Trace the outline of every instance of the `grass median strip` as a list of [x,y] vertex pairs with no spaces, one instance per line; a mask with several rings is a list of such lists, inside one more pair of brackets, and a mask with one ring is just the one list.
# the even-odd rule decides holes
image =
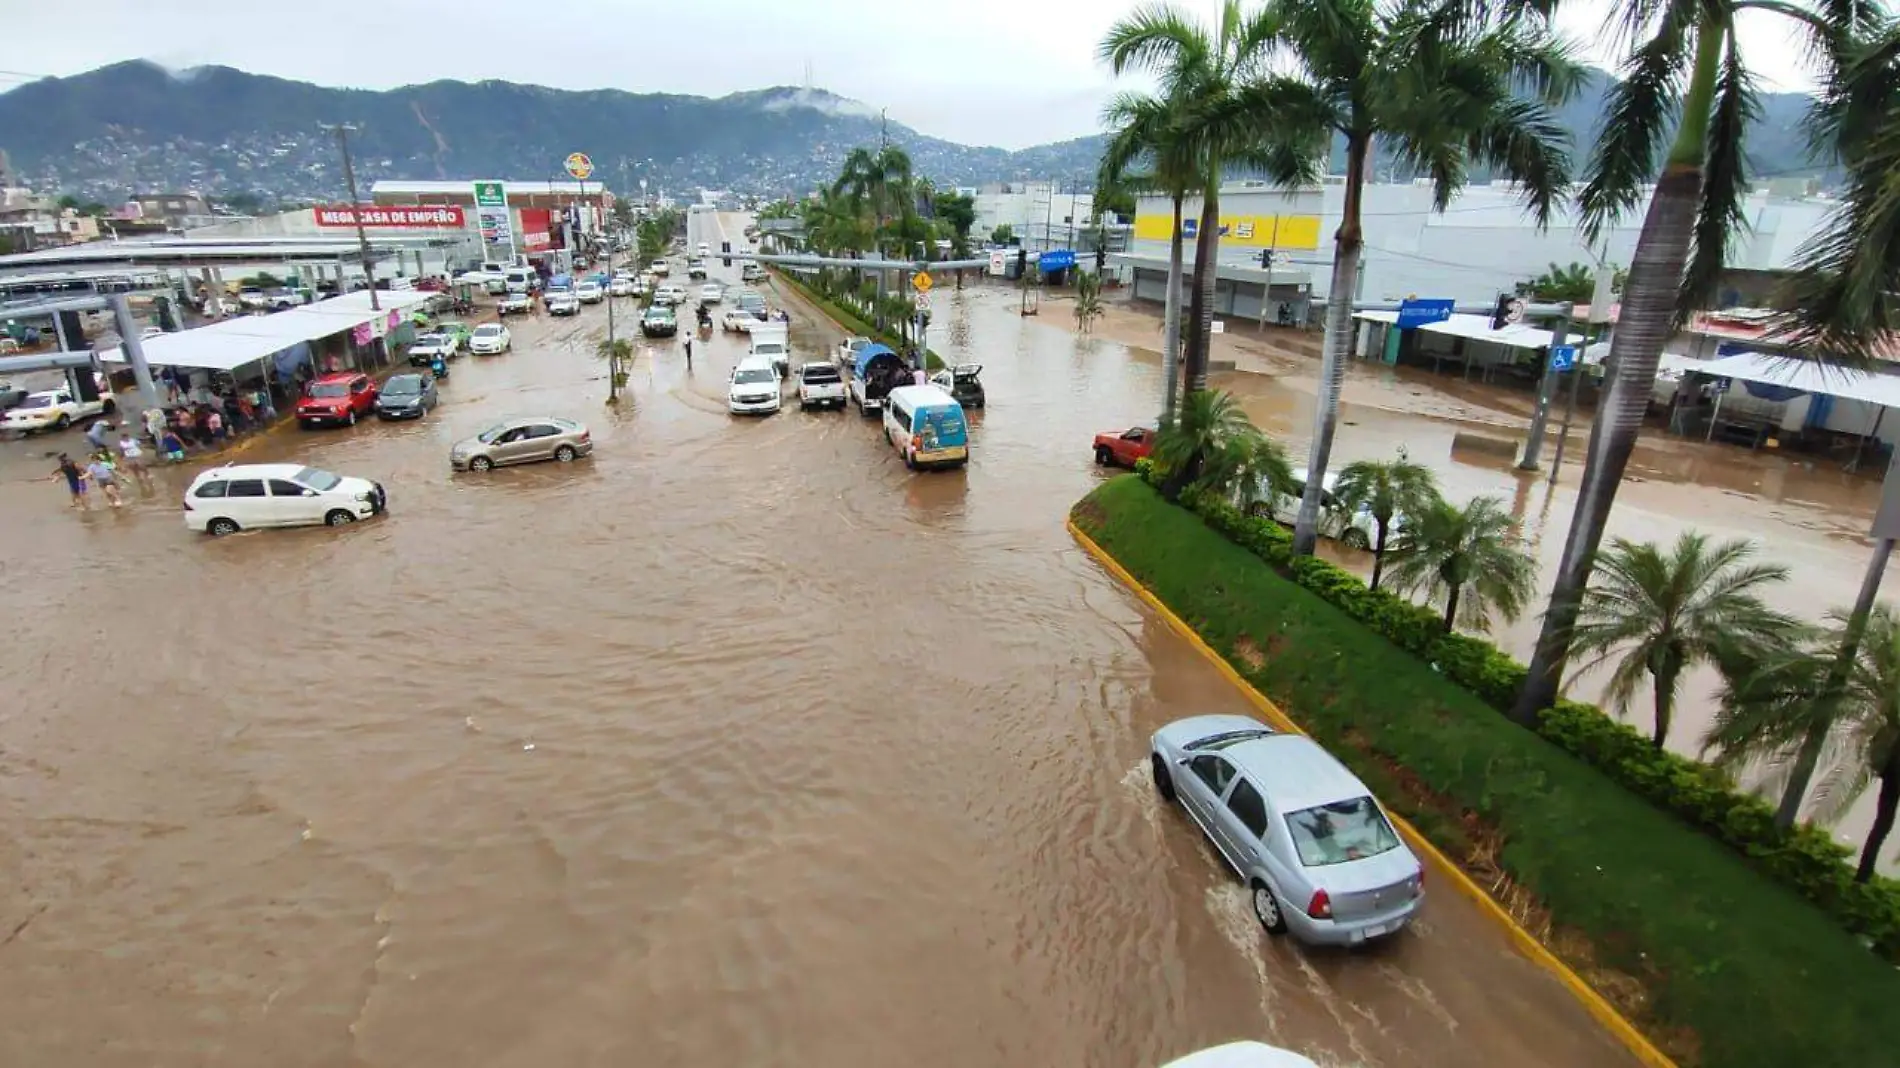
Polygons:
[[1552,946],[1586,976],[1610,968],[1641,985],[1616,996],[1657,1043],[1684,1063],[1728,1067],[1897,1063],[1882,1011],[1900,997],[1900,977],[1807,901],[1756,873],[1737,855],[1502,716],[1469,693],[1225,538],[1133,476],[1107,482],[1075,507],[1075,523],[1189,624],[1234,667],[1370,781],[1385,799],[1455,858],[1482,874],[1491,863],[1530,896],[1557,927]]

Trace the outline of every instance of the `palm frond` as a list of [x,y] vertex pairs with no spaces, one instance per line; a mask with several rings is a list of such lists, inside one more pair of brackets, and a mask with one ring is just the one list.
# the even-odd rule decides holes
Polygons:
[[1670,0],[1667,6],[1658,5],[1661,20],[1655,32],[1622,66],[1622,80],[1611,88],[1579,198],[1584,234],[1594,243],[1606,227],[1644,201],[1648,183],[1656,176],[1667,137],[1671,137],[1681,105],[1683,75],[1690,65],[1691,35],[1697,8],[1687,0]]
[[1566,194],[1571,181],[1567,132],[1548,106],[1533,101],[1512,100],[1499,103],[1491,121],[1472,132],[1467,146],[1472,157],[1505,173],[1515,181],[1538,229],[1547,229],[1558,198]]
[[1146,71],[1157,75],[1166,83],[1193,69],[1204,69],[1212,65],[1207,34],[1202,25],[1184,10],[1168,3],[1143,5],[1112,26],[1098,46],[1098,57],[1118,76],[1134,71]]
[[1738,42],[1731,35],[1718,80],[1715,104],[1710,120],[1704,164],[1704,185],[1695,225],[1691,256],[1681,284],[1676,310],[1676,327],[1683,327],[1694,312],[1713,304],[1733,240],[1749,227],[1743,206],[1750,188],[1746,175],[1744,142],[1748,128],[1760,117],[1761,110],[1753,79],[1741,62]]

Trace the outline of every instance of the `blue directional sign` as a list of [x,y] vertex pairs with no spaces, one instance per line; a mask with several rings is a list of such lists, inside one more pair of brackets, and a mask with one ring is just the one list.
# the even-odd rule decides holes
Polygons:
[[1553,345],[1550,350],[1550,365],[1553,370],[1560,372],[1568,371],[1575,367],[1578,359],[1578,347],[1573,345]]
[[1448,320],[1453,313],[1455,301],[1449,299],[1410,299],[1402,302],[1398,314],[1397,325],[1400,330],[1414,329],[1427,324]]
[[1076,257],[1073,250],[1064,249],[1043,252],[1038,260],[1041,270],[1046,273],[1071,268],[1076,264]]

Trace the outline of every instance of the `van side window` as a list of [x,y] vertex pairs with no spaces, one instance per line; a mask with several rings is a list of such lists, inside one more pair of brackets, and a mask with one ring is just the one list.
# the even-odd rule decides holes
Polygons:
[[264,482],[260,479],[238,479],[228,482],[227,497],[246,497],[261,498],[266,496]]
[[1232,795],[1227,802],[1229,810],[1258,838],[1264,838],[1268,827],[1268,817],[1263,799],[1245,778],[1241,778],[1234,786]]

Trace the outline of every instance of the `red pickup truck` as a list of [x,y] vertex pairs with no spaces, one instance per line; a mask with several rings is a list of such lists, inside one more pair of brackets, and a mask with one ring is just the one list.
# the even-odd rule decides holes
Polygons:
[[1152,451],[1156,432],[1154,427],[1138,425],[1121,432],[1098,433],[1094,439],[1094,450],[1095,460],[1098,465],[1133,467],[1137,460],[1149,456]]

